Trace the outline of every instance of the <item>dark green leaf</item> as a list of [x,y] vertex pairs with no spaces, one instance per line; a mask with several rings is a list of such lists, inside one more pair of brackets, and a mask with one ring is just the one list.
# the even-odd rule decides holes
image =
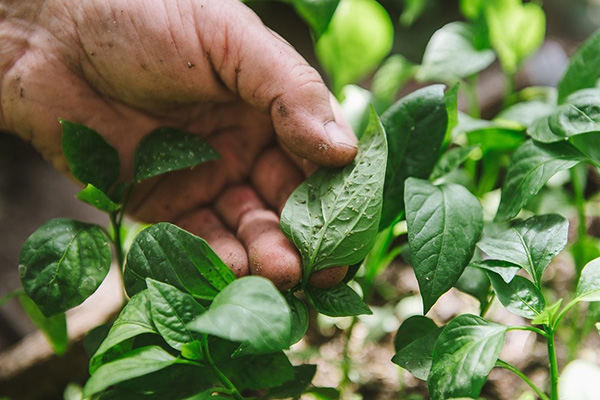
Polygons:
[[291,331],[291,313],[286,301],[272,283],[266,279],[256,276],[249,276],[234,281],[221,291],[214,299],[208,311],[201,315],[188,325],[190,330],[209,334],[237,342],[242,342],[249,346],[249,350],[254,353],[266,353],[288,348],[290,343]]
[[538,285],[544,271],[552,259],[563,249],[567,242],[568,228],[568,221],[563,217],[556,214],[535,216],[519,222],[512,227],[504,231],[495,232],[492,236],[485,237],[477,245],[483,252],[493,259],[508,262],[520,266],[526,270]]
[[394,342],[395,351],[397,352],[401,350],[409,344],[418,339],[424,336],[428,333],[438,328],[434,321],[424,316],[416,315],[408,318],[401,324],[396,334]]
[[535,196],[550,178],[557,173],[570,168],[585,160],[584,156],[576,149],[566,143],[542,144],[529,140],[519,147],[513,156],[502,190],[502,196],[496,219],[501,220],[507,220],[517,215],[520,210],[531,198]]
[[511,312],[524,318],[533,319],[537,317],[543,310],[545,306],[545,300],[543,295],[533,282],[521,276],[516,276],[507,284],[499,275],[492,272],[487,272],[497,297],[504,306]]
[[497,274],[507,283],[511,281],[521,268],[522,267],[518,265],[510,262],[500,260],[488,259],[488,260],[472,262],[468,266],[482,269],[487,270],[493,272]]
[[147,278],[148,294],[152,319],[154,325],[160,334],[171,347],[180,350],[182,345],[193,341],[197,339],[196,335],[189,331],[186,325],[206,310],[190,295],[181,291],[173,286]]
[[597,31],[585,41],[571,58],[569,65],[558,85],[558,101],[560,105],[572,92],[582,89],[595,87],[600,74],[599,70],[594,67],[600,63],[600,52],[597,51],[600,46],[600,31]]
[[444,329],[436,327],[423,336],[416,339],[398,351],[392,359],[392,362],[407,370],[416,377],[422,380],[426,380],[431,370],[434,347],[438,338]]
[[115,203],[103,192],[91,184],[88,184],[85,189],[77,193],[76,197],[81,201],[91,205],[102,211],[109,212],[114,212],[119,210],[121,206],[119,204]]
[[471,264],[469,264],[454,285],[459,290],[472,296],[480,302],[481,308],[485,307],[488,303],[488,299],[490,292],[490,282],[485,272],[478,268],[471,267]]
[[406,184],[405,196],[408,237],[413,267],[415,271],[423,299],[424,313],[428,311],[438,298],[454,285],[473,256],[475,245],[481,235],[483,227],[483,212],[479,201],[462,186],[453,184],[435,186],[427,181],[409,177]]
[[600,167],[600,132],[591,132],[571,137],[569,141],[573,146],[582,152],[585,156],[589,157],[591,162],[595,163],[596,167]]
[[332,79],[335,94],[339,95],[343,86],[357,81],[372,71],[387,55],[392,48],[394,32],[392,23],[389,16],[384,8],[374,0],[344,0],[338,5],[326,31],[322,33],[315,45],[315,49],[319,60]]
[[218,153],[201,138],[197,135],[182,130],[177,128],[161,127],[151,132],[140,141],[135,151],[134,166],[134,181],[141,181],[168,172],[193,167],[204,162],[220,158]]
[[403,56],[399,54],[394,54],[387,58],[374,75],[372,83],[371,90],[375,99],[376,108],[378,112],[384,112],[395,100],[399,90],[403,87],[405,83],[413,77],[416,72],[416,65],[409,61]]
[[248,389],[259,389],[277,387],[293,380],[295,376],[293,367],[285,354],[282,351],[273,353],[257,355],[250,355],[220,360],[218,363],[219,368],[232,380],[237,388],[241,390]]
[[294,7],[298,13],[308,24],[312,29],[317,39],[326,31],[337,7],[340,1],[341,0],[288,0]]
[[309,276],[312,272],[332,266],[353,264],[362,260],[372,247],[378,230],[382,205],[381,196],[383,188],[387,153],[385,134],[377,116],[372,109],[369,125],[359,144],[359,151],[353,163],[341,169],[320,169],[312,175],[293,192],[282,211],[281,220],[281,227],[286,236],[291,239],[299,250],[302,257],[305,276]]
[[159,223],[144,230],[136,237],[127,256],[127,265],[124,276],[125,284],[128,294],[132,295],[146,288],[145,278],[149,278],[172,285],[183,291],[187,291],[195,297],[209,300],[213,298],[226,286],[235,279],[233,272],[227,267],[204,240],[169,223]]
[[462,22],[451,22],[434,33],[426,47],[421,66],[416,76],[419,81],[432,81],[453,83],[459,79],[478,73],[488,67],[495,59],[494,52],[488,48],[480,48],[477,43],[476,32],[473,25]]
[[88,397],[100,392],[109,387],[118,383],[145,375],[165,368],[178,362],[177,358],[171,355],[158,346],[152,346],[133,350],[125,355],[121,358],[101,366],[95,372],[87,382],[84,388],[84,396]]
[[317,365],[304,364],[294,367],[294,378],[289,382],[285,383],[281,386],[270,389],[267,395],[267,398],[274,399],[297,398],[308,388],[316,372]]
[[109,240],[102,229],[98,226],[67,219],[54,219],[44,224],[28,238],[21,250],[19,262],[19,274],[25,291],[34,301],[46,317],[63,312],[80,304],[95,291],[105,278],[110,268],[112,258]]
[[312,306],[319,312],[325,315],[334,317],[351,316],[366,314],[372,314],[372,312],[359,295],[346,284],[341,283],[334,287],[329,289],[321,289],[310,286],[305,287],[305,293]]
[[542,312],[531,321],[531,325],[546,325],[550,326],[554,325],[557,316],[560,310],[560,307],[562,303],[563,299],[559,299],[559,300],[552,304],[546,306]]
[[382,215],[379,230],[383,230],[394,222],[404,210],[404,204],[403,200],[405,180],[409,177],[428,178],[439,156],[446,131],[448,120],[443,85],[434,85],[416,91],[398,101],[383,114],[381,119],[388,139],[388,159],[385,179]]
[[305,334],[308,328],[309,321],[308,320],[308,311],[306,306],[303,301],[299,299],[290,292],[286,297],[288,304],[290,308],[292,320],[291,321],[291,336],[290,345],[294,344],[301,340]]
[[67,349],[68,344],[67,325],[66,318],[64,313],[54,315],[48,318],[44,316],[38,307],[29,296],[23,294],[19,296],[19,300],[26,314],[44,335],[47,339],[57,355],[65,354],[64,353]]
[[85,184],[91,184],[106,193],[109,189],[118,179],[120,172],[120,163],[117,151],[111,146],[95,131],[86,126],[63,120],[59,120],[62,126],[62,147],[68,167],[75,178]]
[[[106,338],[101,344],[91,359],[90,364],[90,374],[93,374],[96,369],[101,365],[112,359],[112,354],[105,354],[112,348],[136,336],[144,334],[159,334],[151,320],[150,307],[147,291],[142,291],[131,298],[125,306],[112,326]],[[116,352],[120,353],[121,349]]]
[[456,169],[469,158],[469,156],[475,149],[479,147],[478,145],[473,145],[475,146],[459,147],[453,148],[442,155],[435,166],[429,178],[432,181],[440,178],[448,174]]
[[600,257],[588,263],[582,271],[577,287],[575,295],[575,300],[589,302],[600,301]]
[[453,319],[445,328],[439,337],[434,347],[432,368],[427,381],[429,390],[432,400],[445,399],[462,396],[476,398],[479,394],[486,380],[489,373],[494,366],[505,341],[506,326],[487,321],[480,317],[468,314],[463,314]]

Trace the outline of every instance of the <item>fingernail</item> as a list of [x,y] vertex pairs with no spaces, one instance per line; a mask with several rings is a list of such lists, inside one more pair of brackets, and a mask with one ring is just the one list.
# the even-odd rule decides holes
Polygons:
[[330,140],[334,143],[338,145],[342,145],[354,148],[357,148],[356,139],[348,136],[339,126],[335,121],[330,121],[325,124],[324,128]]

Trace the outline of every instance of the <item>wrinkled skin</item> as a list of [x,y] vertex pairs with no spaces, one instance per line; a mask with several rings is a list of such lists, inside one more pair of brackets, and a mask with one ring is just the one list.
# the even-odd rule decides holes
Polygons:
[[[29,142],[61,171],[68,173],[61,150],[59,117],[87,125],[101,133],[119,152],[122,162],[122,180],[130,176],[134,149],[141,138],[156,127],[167,125],[180,127],[203,136],[223,157],[194,169],[171,173],[139,185],[130,203],[130,215],[147,222],[172,221],[205,238],[238,276],[249,272],[248,259],[265,259],[261,267],[278,271],[278,263],[285,263],[286,274],[295,271],[281,282],[276,274],[269,277],[281,288],[291,287],[299,278],[300,260],[293,246],[283,244],[277,222],[279,214],[258,213],[257,230],[244,229],[242,243],[237,235],[240,222],[247,211],[270,209],[279,212],[290,193],[316,165],[341,166],[351,161],[356,153],[355,137],[341,116],[321,78],[287,43],[265,27],[256,15],[238,0],[0,0],[0,129],[14,132]],[[225,198],[232,189],[239,192],[234,199]],[[265,215],[265,221],[261,226],[260,215]]]

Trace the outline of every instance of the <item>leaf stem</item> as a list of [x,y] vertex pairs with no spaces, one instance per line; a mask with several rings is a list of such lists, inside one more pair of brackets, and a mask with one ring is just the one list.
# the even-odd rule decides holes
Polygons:
[[536,333],[547,338],[549,338],[549,334],[545,331],[541,329],[531,326],[511,326],[506,330],[509,331],[518,330],[535,332]]
[[558,382],[559,378],[558,367],[555,345],[554,340],[554,332],[551,328],[547,327],[548,338],[547,339],[547,344],[549,360],[550,373],[551,387],[551,400],[558,400]]
[[205,334],[202,340],[203,353],[210,367],[213,371],[217,377],[230,393],[236,400],[244,400],[243,396],[239,392],[238,390],[228,377],[222,372],[214,362],[210,354],[208,343],[208,338]]
[[550,398],[544,393],[520,370],[514,366],[502,360],[498,359],[496,362],[496,367],[503,368],[508,370],[512,372],[516,375],[520,377],[537,395],[541,400],[550,400]]
[[491,307],[492,304],[495,298],[495,292],[492,291],[492,292],[489,296],[488,300],[484,307],[483,306],[480,311],[480,315],[483,319]]
[[10,292],[1,298],[0,299],[0,307],[1,307],[6,303],[15,297],[19,296],[25,293],[23,289],[17,289],[11,292]]
[[114,213],[110,213],[110,219],[113,231],[114,231],[113,243],[115,248],[116,257],[119,269],[123,274],[124,261],[124,257],[122,245],[121,234],[121,222],[116,212],[112,212]]

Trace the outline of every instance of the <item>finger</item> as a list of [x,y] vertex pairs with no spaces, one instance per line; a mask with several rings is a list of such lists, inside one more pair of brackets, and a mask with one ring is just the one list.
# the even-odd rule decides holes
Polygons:
[[216,212],[229,228],[236,232],[238,228],[241,217],[250,210],[261,209],[267,208],[257,195],[255,191],[248,185],[237,185],[225,190],[217,199],[214,205]]
[[270,147],[262,153],[257,159],[253,167],[251,174],[251,180],[253,185],[261,196],[271,208],[280,211],[291,194],[294,190],[304,179],[303,174],[282,151],[279,147]]
[[249,270],[248,259],[246,251],[242,245],[231,232],[226,229],[221,222],[212,211],[206,208],[202,208],[179,218],[174,222],[180,227],[206,240],[213,250],[234,273],[236,277],[245,276],[249,274]]
[[305,177],[308,177],[314,173],[319,167],[315,164],[306,159],[302,158],[290,151],[287,147],[282,144],[280,144],[281,149],[296,166],[304,173]]
[[[342,117],[336,117],[330,103],[330,94],[321,77],[291,46],[263,25],[259,18],[247,7],[235,0],[222,1],[211,9],[220,8],[218,13],[210,14],[214,19],[196,21],[197,26],[210,32],[201,32],[201,41],[217,73],[225,85],[248,103],[270,113],[276,132],[283,143],[297,155],[324,166],[340,166],[349,163],[357,153],[356,138]],[[223,19],[223,13],[229,17]]]
[[237,235],[247,250],[251,274],[262,276],[272,281],[279,290],[289,290],[299,283],[302,275],[301,259],[293,244],[284,236],[279,226],[279,217],[271,210],[252,210],[243,215],[241,220]]

